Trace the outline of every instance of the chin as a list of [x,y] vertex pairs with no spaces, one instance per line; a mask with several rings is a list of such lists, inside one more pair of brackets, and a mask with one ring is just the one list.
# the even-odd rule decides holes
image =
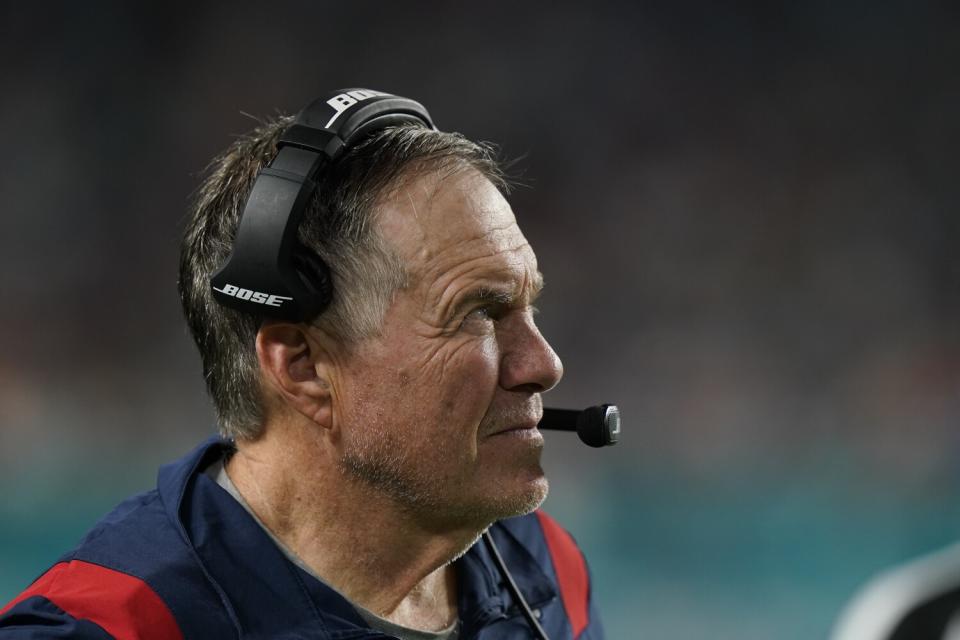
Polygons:
[[521,512],[515,515],[525,515],[539,508],[545,500],[548,494],[549,488],[549,483],[546,477],[543,475],[534,482],[529,495],[529,499],[525,507]]
[[524,485],[513,492],[501,494],[498,498],[495,520],[528,514],[534,511],[543,503],[547,496],[549,488],[548,480],[541,472],[538,477],[527,481]]
[[[450,499],[432,501],[427,509],[420,514],[434,526],[440,528],[474,528],[480,532],[497,520],[529,514],[538,508],[547,496],[549,488],[548,480],[539,464],[532,464],[520,469],[514,468],[512,473],[503,469],[493,473],[491,477],[474,485],[472,496]],[[488,467],[486,471],[494,471]]]

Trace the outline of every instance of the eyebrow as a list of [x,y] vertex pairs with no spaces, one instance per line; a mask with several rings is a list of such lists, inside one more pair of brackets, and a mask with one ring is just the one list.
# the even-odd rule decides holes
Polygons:
[[[517,302],[518,298],[514,290],[508,287],[499,287],[482,285],[468,292],[455,306],[453,312],[454,316],[460,315],[464,308],[479,302],[492,302],[506,306],[514,306]],[[539,296],[545,285],[542,273],[538,271],[531,277],[526,304],[532,305]]]

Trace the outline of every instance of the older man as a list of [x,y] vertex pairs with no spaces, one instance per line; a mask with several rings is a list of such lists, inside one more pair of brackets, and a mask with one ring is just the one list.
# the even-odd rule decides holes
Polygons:
[[[542,394],[563,375],[560,361],[533,323],[533,304],[543,285],[535,256],[504,197],[506,184],[489,148],[436,129],[418,103],[368,90],[349,90],[316,102],[298,116],[265,123],[215,160],[200,193],[182,248],[180,287],[185,313],[203,358],[205,378],[218,412],[221,435],[160,472],[157,489],[122,503],[80,543],[4,609],[0,618],[0,637],[257,638],[455,638],[601,638],[582,556],[567,533],[539,510],[549,487],[540,465]],[[477,541],[489,529],[489,544]]]

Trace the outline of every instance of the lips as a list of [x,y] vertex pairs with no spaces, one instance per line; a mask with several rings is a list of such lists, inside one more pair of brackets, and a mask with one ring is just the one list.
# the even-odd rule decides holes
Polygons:
[[531,423],[513,426],[505,428],[494,433],[493,436],[501,433],[506,433],[512,431],[532,430],[537,428],[537,423]]
[[507,407],[501,406],[493,409],[486,415],[478,432],[486,437],[511,434],[516,435],[531,434],[539,434],[537,427],[542,417],[542,402],[537,394],[525,402]]
[[539,431],[537,427],[539,420],[535,421],[526,421],[520,424],[513,425],[493,431],[488,437],[503,435],[526,436],[532,436],[535,434],[539,435]]

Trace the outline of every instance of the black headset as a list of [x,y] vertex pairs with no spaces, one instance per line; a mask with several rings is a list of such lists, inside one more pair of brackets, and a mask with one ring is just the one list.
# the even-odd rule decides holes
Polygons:
[[[328,267],[320,257],[300,244],[297,237],[298,228],[317,185],[316,178],[323,169],[372,132],[390,126],[412,123],[432,130],[436,129],[427,110],[415,100],[367,89],[352,88],[335,91],[314,101],[304,108],[279,138],[277,156],[257,176],[243,211],[230,255],[225,264],[210,278],[214,299],[221,305],[258,316],[297,322],[312,320],[329,305],[332,295],[332,284]],[[582,411],[545,408],[539,428],[576,431],[583,442],[593,447],[617,444],[620,432],[620,413],[615,405],[599,405]],[[534,632],[545,640],[546,635],[509,573],[489,533],[484,533],[484,540],[516,603]]]
[[211,279],[214,298],[222,305],[244,312],[291,321],[308,321],[320,314],[331,302],[332,286],[328,268],[321,258],[298,243],[297,231],[304,213],[316,188],[316,178],[319,172],[372,131],[395,125],[411,123],[435,129],[429,114],[421,104],[409,99],[366,89],[344,89],[315,100],[300,112],[278,141],[278,153],[270,165],[259,172],[244,208],[230,257]]

